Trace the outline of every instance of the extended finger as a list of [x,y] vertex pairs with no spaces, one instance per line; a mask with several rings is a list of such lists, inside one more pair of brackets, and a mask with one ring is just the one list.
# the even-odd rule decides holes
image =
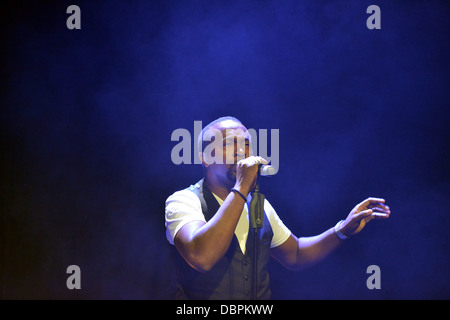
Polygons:
[[381,198],[370,197],[360,203],[358,206],[358,207],[363,208],[369,208],[369,206],[372,206],[386,202],[385,201],[385,199]]
[[368,204],[385,203],[385,199],[384,198],[370,197],[365,200],[366,202],[367,200],[367,204]]
[[371,207],[377,206],[386,208],[390,208],[389,207],[386,203],[382,202],[369,202],[368,206]]
[[368,210],[364,210],[356,214],[355,213],[355,218],[359,219],[357,220],[362,220],[364,218],[371,216],[373,214],[373,210],[371,209],[366,209]]
[[369,209],[362,211],[356,215],[358,218],[359,219],[370,218],[370,220],[375,219],[382,219],[389,218],[390,214],[390,212],[389,210],[385,211],[380,209],[381,208],[372,208],[374,209]]
[[368,209],[379,210],[386,211],[390,211],[390,210],[389,206],[382,205],[382,203],[379,203],[381,204],[371,206],[373,205],[368,206],[367,210]]
[[267,166],[268,162],[266,159],[265,159],[261,157],[257,156],[256,155],[255,159],[258,164],[266,164]]
[[378,206],[374,206],[369,208],[371,209],[375,212],[390,213],[390,211],[389,207]]
[[390,211],[389,213],[373,212],[371,216],[375,219],[385,219],[389,218],[390,215]]
[[368,208],[373,208],[377,207],[389,210],[390,208],[389,206],[384,203],[369,203]]

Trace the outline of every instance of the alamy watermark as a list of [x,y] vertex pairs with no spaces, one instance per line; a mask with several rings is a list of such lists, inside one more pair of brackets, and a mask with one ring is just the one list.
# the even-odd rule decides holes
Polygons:
[[67,267],[66,272],[68,274],[72,274],[67,278],[66,282],[66,285],[69,290],[77,289],[81,289],[81,270],[79,266],[77,265],[71,265]]
[[66,26],[69,30],[80,29],[81,29],[81,10],[79,6],[75,5],[71,5],[67,7],[66,12],[66,13],[71,15],[66,19]]
[[[271,129],[269,137],[267,129],[262,129],[256,130],[251,128],[246,130],[238,129],[228,129],[223,132],[213,128],[208,129],[204,136],[200,137],[202,130],[202,121],[194,121],[194,126],[193,139],[190,131],[183,128],[179,128],[173,131],[171,135],[171,141],[179,141],[171,150],[171,160],[175,165],[184,164],[202,164],[202,159],[198,153],[202,153],[204,162],[208,164],[224,164],[233,164],[234,160],[232,157],[224,157],[224,154],[231,154],[236,152],[236,148],[250,148],[251,154],[260,156],[267,160],[270,164],[277,172],[279,168],[279,129]],[[269,152],[269,138],[270,138],[270,155]],[[204,141],[208,144],[203,148]]]
[[375,5],[371,5],[367,8],[366,13],[368,14],[372,14],[367,18],[366,23],[366,25],[369,30],[377,29],[381,29],[381,10],[379,6]]
[[[66,27],[70,30],[78,29],[77,30],[81,29],[81,8],[77,5],[71,5],[66,8],[66,13],[71,15],[66,19]],[[366,25],[369,30],[377,29],[381,29],[381,10],[379,6],[375,5],[371,5],[367,8],[366,13],[371,15],[366,19]]]
[[381,270],[379,266],[377,265],[371,265],[367,267],[366,272],[368,274],[372,274],[367,278],[366,285],[369,290],[377,289],[381,289]]

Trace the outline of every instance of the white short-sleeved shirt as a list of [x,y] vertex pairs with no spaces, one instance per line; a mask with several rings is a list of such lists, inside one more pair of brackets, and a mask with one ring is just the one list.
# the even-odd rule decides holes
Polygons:
[[[175,236],[180,229],[185,225],[193,221],[200,221],[207,222],[203,214],[200,200],[195,193],[187,189],[173,193],[166,201],[165,214],[166,237],[169,243],[173,245]],[[289,237],[291,233],[278,216],[276,212],[267,199],[264,200],[264,210],[269,221],[273,232],[273,237],[271,243],[271,248],[277,247],[285,242]],[[238,240],[241,250],[245,255],[245,245],[247,240],[249,228],[248,209],[248,205],[245,204],[241,215],[235,230],[235,234]],[[224,202],[217,196],[213,194],[220,206]]]

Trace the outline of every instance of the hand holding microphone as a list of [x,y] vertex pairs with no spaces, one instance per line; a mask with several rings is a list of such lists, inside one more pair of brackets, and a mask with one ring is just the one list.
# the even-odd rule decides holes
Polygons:
[[234,188],[246,195],[252,190],[253,190],[256,184],[257,177],[260,172],[260,166],[269,164],[264,158],[256,156],[252,156],[238,161],[236,165],[236,182]]

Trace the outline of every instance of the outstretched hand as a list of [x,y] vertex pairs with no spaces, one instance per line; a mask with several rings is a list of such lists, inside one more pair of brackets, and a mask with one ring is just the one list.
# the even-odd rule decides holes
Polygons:
[[389,206],[386,205],[384,199],[370,197],[355,206],[351,211],[341,226],[341,231],[344,235],[348,236],[352,236],[357,234],[373,219],[385,219],[389,218],[391,212]]

